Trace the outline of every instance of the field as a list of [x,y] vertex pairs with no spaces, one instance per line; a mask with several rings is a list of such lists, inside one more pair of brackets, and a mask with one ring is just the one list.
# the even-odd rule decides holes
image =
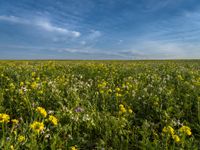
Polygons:
[[0,61],[0,145],[1,149],[10,150],[19,149],[17,150],[30,149],[35,150],[40,149],[51,150],[90,150],[95,149],[100,150],[157,149],[155,150],[164,149],[188,149],[195,150],[200,149],[200,60],[186,60],[172,61],[167,61]]

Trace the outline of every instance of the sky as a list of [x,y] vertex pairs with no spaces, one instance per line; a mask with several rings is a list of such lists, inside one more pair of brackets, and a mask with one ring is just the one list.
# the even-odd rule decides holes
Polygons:
[[200,59],[200,0],[0,0],[0,59]]

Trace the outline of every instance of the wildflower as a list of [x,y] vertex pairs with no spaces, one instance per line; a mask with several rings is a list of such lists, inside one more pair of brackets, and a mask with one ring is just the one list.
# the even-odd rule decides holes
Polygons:
[[31,85],[31,87],[32,89],[36,89],[38,85],[36,82],[33,82]]
[[55,126],[57,126],[58,122],[57,118],[51,115],[50,115],[48,120]]
[[168,127],[164,127],[162,131],[162,132],[167,133],[171,133],[169,134],[174,135],[174,129],[170,126],[166,126]]
[[120,90],[120,88],[118,87],[114,89],[116,90],[114,91],[119,92]]
[[0,113],[0,123],[8,123],[10,119],[10,116],[9,115]]
[[122,97],[122,94],[118,93],[114,94],[117,96],[115,97]]
[[37,107],[36,110],[36,111],[42,115],[44,117],[48,116],[47,115],[47,113],[45,109],[41,107]]
[[180,139],[178,135],[172,135],[172,137],[176,143],[179,143],[180,141]]
[[128,111],[131,115],[133,111],[132,110],[132,109],[129,108]]
[[21,142],[20,143],[25,141],[25,136],[21,135],[20,135],[17,140],[19,141],[17,142]]
[[183,126],[178,130],[182,133],[184,133],[190,136],[192,133],[190,127],[186,126]]
[[23,86],[24,84],[24,82],[20,82],[20,86]]
[[36,72],[33,72],[31,74],[33,78],[36,74]]
[[33,131],[37,133],[41,132],[44,128],[44,126],[43,122],[39,122],[35,121],[30,125],[30,127]]
[[77,146],[73,146],[72,145],[71,150],[79,150],[75,147]]
[[11,150],[14,150],[14,146],[12,144],[10,147]]
[[120,104],[119,107],[120,113],[126,113],[126,110],[123,104]]
[[20,122],[16,119],[12,119],[11,122],[14,124],[18,124]]
[[12,83],[10,83],[9,87],[10,85],[10,89],[13,89],[11,90],[15,89],[15,85]]

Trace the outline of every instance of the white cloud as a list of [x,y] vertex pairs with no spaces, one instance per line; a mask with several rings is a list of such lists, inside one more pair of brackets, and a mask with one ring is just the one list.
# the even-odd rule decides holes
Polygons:
[[68,29],[59,27],[54,25],[50,22],[47,20],[43,19],[42,21],[42,19],[30,20],[32,21],[25,19],[13,16],[2,16],[4,15],[0,16],[0,21],[5,21],[15,23],[22,24],[31,25],[42,28],[43,29],[46,31],[55,33],[62,34],[68,36],[78,38],[76,37],[80,37],[81,33],[77,31],[69,30]]
[[101,35],[102,37],[102,33],[100,31],[96,30],[91,30],[91,32],[88,36],[89,41],[90,40],[93,40],[100,37]]
[[35,24],[36,25],[46,30],[46,31],[60,33],[60,34],[64,34],[68,35],[72,37],[78,37],[82,34],[79,32],[75,31],[71,31],[67,29],[59,27],[53,25],[48,21],[42,20],[38,20],[40,21],[36,21]]

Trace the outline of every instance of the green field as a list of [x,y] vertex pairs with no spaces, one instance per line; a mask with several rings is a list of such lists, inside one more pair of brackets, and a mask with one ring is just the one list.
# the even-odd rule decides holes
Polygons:
[[200,148],[200,60],[155,61],[150,61],[0,61],[0,145],[0,149],[11,150],[17,149],[20,150],[26,149],[39,150],[43,149],[62,150],[113,150],[154,149],[159,150],[170,149],[187,149],[196,150]]

